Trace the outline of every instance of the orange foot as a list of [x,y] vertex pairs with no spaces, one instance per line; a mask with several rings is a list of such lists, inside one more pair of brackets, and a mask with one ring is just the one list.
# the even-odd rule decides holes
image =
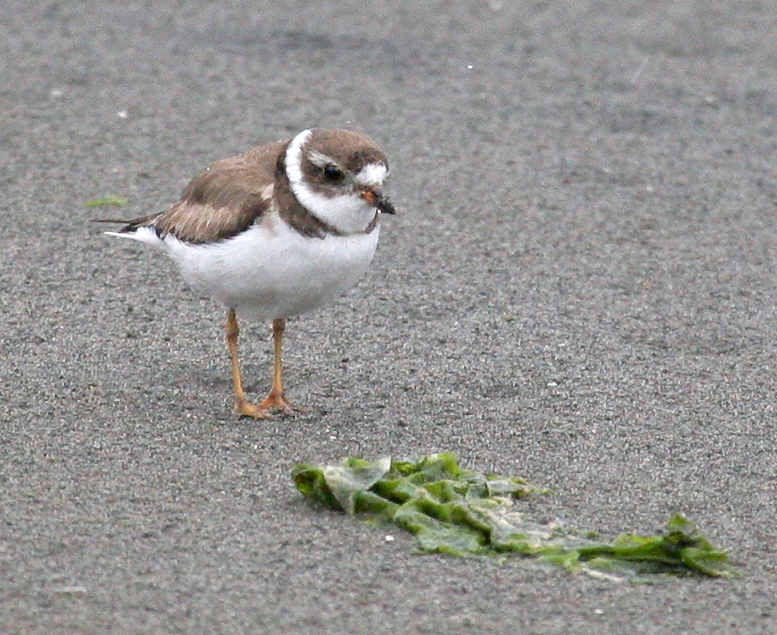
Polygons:
[[293,407],[287,399],[281,394],[275,393],[271,391],[269,395],[259,404],[259,408],[264,409],[266,413],[269,410],[278,410],[285,415],[293,415],[296,413],[306,413],[304,409]]
[[261,406],[257,406],[248,402],[249,401],[243,399],[241,400],[237,400],[235,404],[235,412],[240,416],[251,417],[255,419],[264,419],[268,417],[269,413],[267,409]]

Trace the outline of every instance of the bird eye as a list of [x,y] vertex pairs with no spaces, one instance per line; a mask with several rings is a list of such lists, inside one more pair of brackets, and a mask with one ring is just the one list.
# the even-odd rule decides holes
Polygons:
[[344,172],[339,168],[335,165],[329,164],[323,168],[323,172],[326,179],[328,181],[331,183],[337,183],[343,180],[345,176]]

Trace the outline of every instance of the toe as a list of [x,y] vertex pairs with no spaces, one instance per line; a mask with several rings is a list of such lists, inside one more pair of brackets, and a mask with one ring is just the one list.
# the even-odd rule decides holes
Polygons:
[[272,393],[260,403],[258,407],[268,410],[276,410],[285,415],[292,415],[305,412],[304,410],[293,406],[291,404],[283,395],[277,395]]
[[267,409],[261,406],[257,406],[244,400],[242,401],[237,401],[235,405],[235,410],[238,415],[242,417],[243,416],[250,417],[256,419],[264,419],[268,417],[269,413]]

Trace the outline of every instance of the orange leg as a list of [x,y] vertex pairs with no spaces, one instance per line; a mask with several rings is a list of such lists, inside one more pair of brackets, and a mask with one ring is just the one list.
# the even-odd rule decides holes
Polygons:
[[297,408],[293,408],[284,395],[282,380],[282,339],[285,328],[285,319],[281,318],[273,320],[272,327],[274,350],[274,356],[273,377],[272,386],[269,395],[259,404],[259,408],[268,409],[278,409],[285,414],[292,414],[295,412],[305,412]]
[[258,419],[266,418],[268,415],[267,409],[262,406],[257,406],[248,402],[242,385],[242,381],[238,359],[238,342],[239,328],[234,309],[230,309],[227,318],[225,330],[227,342],[229,350],[232,376],[236,401],[235,404],[235,410],[239,415],[252,417]]

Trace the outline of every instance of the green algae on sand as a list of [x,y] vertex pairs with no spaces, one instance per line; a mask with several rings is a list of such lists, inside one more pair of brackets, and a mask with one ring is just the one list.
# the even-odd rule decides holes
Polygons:
[[336,466],[296,465],[291,472],[298,491],[332,509],[388,521],[414,534],[422,551],[457,555],[520,555],[560,565],[569,570],[612,580],[633,579],[638,576],[659,573],[690,576],[730,577],[736,575],[725,552],[715,549],[690,521],[678,515],[668,520],[663,535],[649,536],[622,534],[610,543],[596,541],[585,535],[552,523],[543,523],[533,519],[517,505],[518,499],[543,492],[519,478],[479,474],[459,466],[456,458],[451,452],[427,455],[416,461],[393,461],[387,457],[372,461],[349,457]]

